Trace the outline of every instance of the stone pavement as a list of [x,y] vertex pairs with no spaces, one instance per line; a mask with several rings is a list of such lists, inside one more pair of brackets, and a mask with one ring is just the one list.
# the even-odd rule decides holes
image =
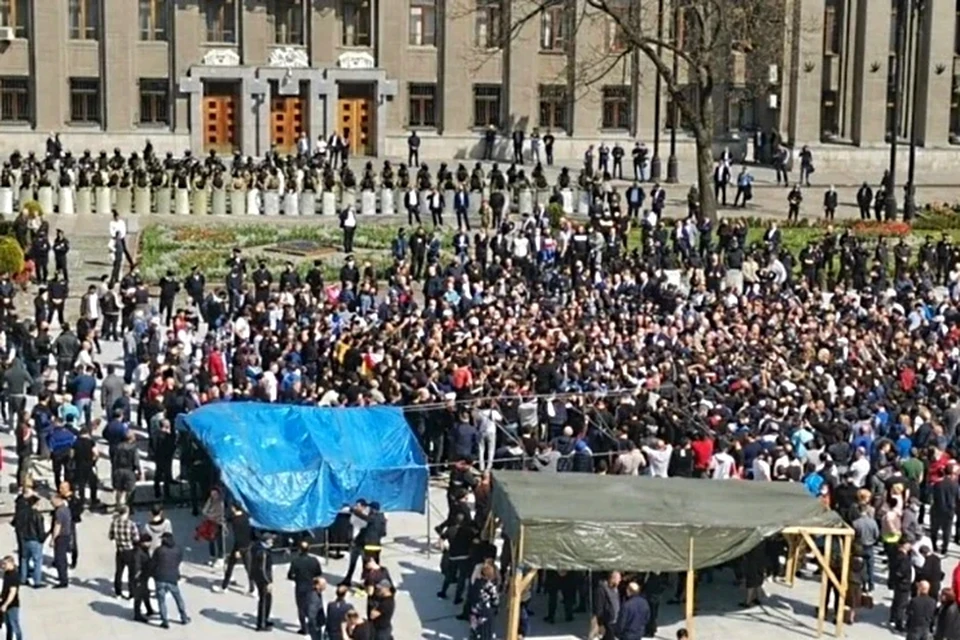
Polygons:
[[[29,640],[126,640],[130,638],[205,638],[215,640],[252,637],[256,601],[243,595],[246,577],[241,569],[235,574],[240,586],[225,594],[213,594],[209,589],[222,575],[207,565],[207,550],[194,542],[191,535],[197,522],[186,509],[172,509],[169,515],[174,524],[177,540],[187,549],[182,590],[193,622],[186,628],[174,623],[169,631],[132,622],[129,602],[112,600],[113,546],[107,539],[108,515],[87,514],[79,528],[80,560],[69,590],[25,590],[22,599],[22,621]],[[439,556],[435,548],[428,554],[428,541],[435,543],[436,537],[432,530],[446,515],[444,490],[431,488],[429,514],[390,514],[384,563],[399,584],[394,640],[460,640],[467,636],[465,623],[454,619],[459,610],[450,602],[435,598],[440,585]],[[800,580],[794,589],[769,583],[764,607],[741,612],[736,605],[744,594],[734,586],[731,572],[722,572],[701,587],[696,632],[699,640],[735,640],[776,636],[781,640],[814,637],[819,581]],[[571,624],[548,625],[541,620],[546,611],[545,596],[535,596],[531,638],[570,640],[586,637],[588,618],[582,614]],[[896,637],[883,626],[888,614],[889,597],[884,587],[878,588],[876,609],[862,612],[861,622],[846,631],[850,640],[871,640]],[[279,633],[296,632],[296,615],[292,587],[286,580],[286,559],[278,557],[274,572],[276,581],[274,611]],[[0,507],[8,514],[15,495],[8,491],[15,476],[15,443],[12,434],[0,430],[5,465],[0,470]],[[662,629],[656,637],[670,640],[684,624],[682,608],[677,605],[664,605],[661,610]],[[0,554],[15,552],[15,539],[11,527],[0,526]],[[329,582],[338,582],[346,568],[346,560],[324,562]],[[121,354],[118,342],[104,342],[103,364],[118,362]],[[953,554],[943,564],[948,577],[958,558]],[[41,477],[52,477],[48,463],[41,467]],[[46,579],[53,581],[48,550]],[[146,517],[142,508],[134,516],[140,522]],[[101,478],[108,474],[107,465],[100,465]],[[503,637],[501,620],[497,637]],[[150,492],[143,482],[140,490]],[[354,597],[360,608],[363,600]]]

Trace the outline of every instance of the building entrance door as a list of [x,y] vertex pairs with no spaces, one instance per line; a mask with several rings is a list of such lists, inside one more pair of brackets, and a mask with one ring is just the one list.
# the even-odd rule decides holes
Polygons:
[[348,85],[340,86],[338,109],[338,133],[346,142],[352,155],[371,156],[376,154],[375,143],[373,89],[372,85]]
[[204,149],[208,151],[212,150],[225,154],[232,154],[237,145],[237,133],[239,116],[237,106],[237,86],[232,83],[206,83],[204,88],[203,113]]
[[274,86],[271,104],[271,141],[276,151],[283,153],[295,153],[297,141],[302,133],[308,133],[305,119],[306,109],[306,101],[302,96],[280,96]]

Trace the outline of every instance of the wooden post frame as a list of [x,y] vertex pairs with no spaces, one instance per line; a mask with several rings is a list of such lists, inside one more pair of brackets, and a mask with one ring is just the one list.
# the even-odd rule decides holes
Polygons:
[[695,593],[696,575],[694,569],[694,537],[691,535],[689,539],[688,562],[686,580],[685,617],[688,636],[691,640],[695,637],[694,626]]
[[[848,527],[841,528],[815,527],[791,527],[781,531],[784,535],[797,537],[796,558],[800,557],[800,552],[805,545],[814,556],[821,569],[821,589],[818,613],[818,637],[822,635],[826,612],[826,598],[827,586],[832,583],[839,593],[840,606],[838,607],[835,634],[839,638],[843,631],[843,616],[847,591],[849,584],[849,567],[854,531]],[[833,537],[842,537],[842,557],[841,574],[839,578],[831,566],[830,560],[832,556]],[[825,553],[821,553],[812,536],[825,536]],[[795,573],[797,561],[793,560],[792,569]],[[788,569],[791,569],[791,562],[788,557]],[[788,580],[793,579],[788,574]]]
[[853,536],[848,535],[843,538],[842,545],[841,585],[840,592],[840,603],[837,611],[835,633],[836,637],[841,637],[843,634],[845,606],[846,595],[849,587],[849,577],[853,540]]
[[826,617],[828,586],[831,578],[828,567],[829,559],[832,555],[833,541],[833,535],[829,534],[826,536],[825,551],[825,556],[828,560],[822,568],[819,598],[819,603],[817,617],[817,629],[818,637],[822,636],[824,623]]
[[506,640],[518,640],[521,599],[524,590],[532,578],[536,576],[536,571],[531,571],[529,580],[523,573],[520,567],[523,555],[524,527],[520,525],[518,540],[513,543],[513,575],[510,581],[508,594],[509,600],[508,607]]

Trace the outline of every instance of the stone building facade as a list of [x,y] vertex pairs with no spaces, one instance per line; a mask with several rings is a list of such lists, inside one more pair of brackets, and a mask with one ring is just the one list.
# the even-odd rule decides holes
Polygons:
[[[347,138],[354,154],[404,156],[410,129],[420,132],[423,157],[464,158],[477,155],[485,126],[548,130],[556,134],[558,158],[580,157],[587,143],[642,140],[650,145],[656,126],[656,74],[651,62],[639,54],[624,53],[622,38],[610,18],[588,14],[583,0],[560,0],[532,20],[519,20],[536,0],[0,0],[0,80],[0,152],[37,147],[54,130],[73,148],[140,147],[148,137],[159,150],[232,151],[258,156],[273,146],[290,149],[302,132],[313,140],[336,131]],[[748,140],[755,130],[779,130],[786,140],[841,154],[884,148],[890,125],[890,62],[894,0],[779,0],[785,18],[779,54],[762,63],[760,86],[746,93],[723,86],[716,99],[718,140]],[[913,82],[904,80],[907,102],[900,128],[905,134],[915,103],[920,143],[928,149],[947,150],[960,141],[959,0],[927,0],[923,25],[909,24],[907,78],[917,77],[918,100],[913,101]],[[661,132],[672,122],[665,91],[659,109]],[[645,0],[645,19],[657,21],[657,0]],[[589,83],[579,81],[579,72],[604,69]],[[917,33],[924,33],[916,61],[913,44]],[[629,8],[636,0],[610,0]],[[681,155],[689,145],[681,134]],[[670,38],[669,17],[663,33]]]

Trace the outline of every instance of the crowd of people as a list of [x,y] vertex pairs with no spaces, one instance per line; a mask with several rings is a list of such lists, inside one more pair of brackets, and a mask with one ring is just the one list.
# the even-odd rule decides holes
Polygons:
[[[438,530],[445,543],[441,597],[451,588],[475,639],[490,639],[505,574],[516,569],[481,532],[489,507],[491,468],[527,468],[542,472],[616,473],[802,483],[840,512],[857,531],[852,611],[867,603],[875,584],[875,551],[882,548],[893,596],[889,620],[897,629],[944,628],[941,638],[960,637],[958,606],[929,561],[955,533],[957,432],[960,404],[955,390],[960,370],[960,259],[949,243],[870,247],[849,231],[831,230],[793,256],[775,223],[752,245],[744,225],[703,216],[694,190],[685,211],[670,222],[663,187],[632,184],[622,205],[617,188],[591,159],[576,178],[593,193],[589,219],[552,220],[543,207],[520,217],[491,201],[488,234],[457,233],[451,246],[421,251],[423,230],[398,231],[386,274],[348,260],[332,282],[317,264],[303,278],[292,266],[277,274],[235,249],[224,282],[209,282],[199,268],[147,284],[126,250],[122,218],[111,229],[115,272],[86,291],[76,324],[64,318],[65,292],[53,280],[29,303],[4,273],[0,279],[3,417],[17,435],[19,570],[8,570],[10,591],[28,584],[38,545],[52,539],[59,586],[66,587],[77,552],[76,529],[85,509],[97,505],[99,470],[107,465],[118,508],[111,529],[117,550],[116,595],[123,595],[120,574],[127,568],[136,619],[147,619],[151,579],[164,625],[168,623],[165,595],[172,595],[184,623],[189,621],[177,584],[184,532],[152,531],[162,508],[142,527],[134,526],[125,507],[142,479],[137,432],[146,431],[156,500],[170,497],[176,459],[215,564],[230,550],[221,589],[229,588],[237,561],[245,562],[258,598],[258,628],[270,629],[273,534],[254,535],[219,490],[216,470],[200,446],[173,428],[178,416],[206,403],[243,400],[345,407],[387,403],[402,406],[436,474],[450,472],[450,515]],[[591,585],[583,573],[545,572],[535,589],[547,592],[547,620],[590,613],[602,637],[635,640],[656,630],[658,606],[671,578],[623,572]],[[86,156],[73,160],[62,149],[54,161],[122,180],[239,178],[276,179],[291,166],[293,181],[349,171],[305,155],[260,161],[181,158]],[[362,581],[374,605],[365,616],[345,613],[347,638],[390,640],[394,583],[378,560],[364,526],[351,546],[351,570],[363,559]],[[442,168],[435,177],[424,165],[389,179],[470,192],[488,185],[495,193],[527,179],[520,168]],[[775,539],[735,564],[737,580],[749,590],[743,606],[756,604],[765,577],[777,571]],[[57,492],[53,528],[36,522],[32,484],[44,459],[52,460]],[[296,589],[314,613],[326,583],[306,566]],[[122,367],[98,361],[102,341],[122,343]],[[0,183],[45,164],[28,157],[0,171]],[[26,225],[20,241],[33,255],[50,231]],[[933,531],[925,543],[919,509],[928,504]],[[370,524],[377,509],[362,504],[350,514]],[[641,228],[639,245],[627,247],[631,224]],[[300,623],[308,634],[317,630],[316,615]],[[530,609],[522,607],[521,632],[528,631]],[[564,169],[556,186],[574,182]],[[530,181],[547,180],[535,168]]]

